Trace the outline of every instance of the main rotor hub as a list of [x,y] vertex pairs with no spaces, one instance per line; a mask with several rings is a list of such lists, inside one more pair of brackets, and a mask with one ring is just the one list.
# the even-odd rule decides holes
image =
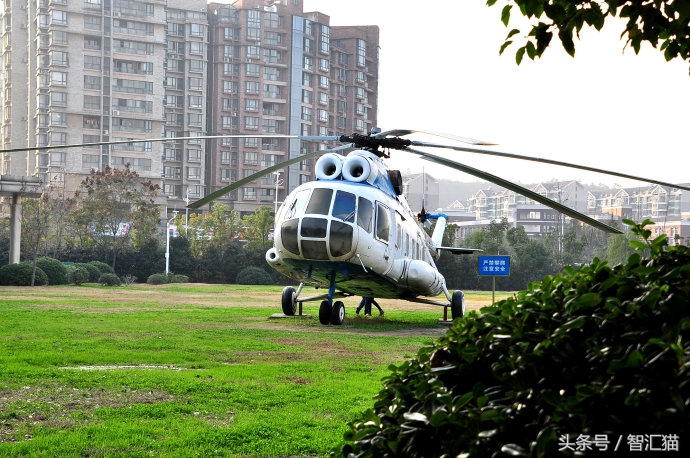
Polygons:
[[343,135],[339,138],[341,142],[349,143],[353,143],[355,147],[369,151],[377,155],[378,157],[385,156],[384,149],[393,149],[400,150],[404,149],[412,144],[411,140],[398,137],[379,137],[357,134],[355,133],[350,135]]

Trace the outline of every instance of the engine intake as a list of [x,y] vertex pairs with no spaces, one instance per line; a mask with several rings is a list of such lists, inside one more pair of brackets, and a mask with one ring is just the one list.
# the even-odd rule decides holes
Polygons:
[[372,171],[375,170],[369,159],[363,156],[350,154],[343,163],[342,173],[344,178],[349,181],[358,182],[362,182],[367,181],[372,174]]
[[343,166],[343,157],[334,153],[327,153],[319,158],[316,164],[315,168],[317,179],[322,180],[334,180],[340,178]]

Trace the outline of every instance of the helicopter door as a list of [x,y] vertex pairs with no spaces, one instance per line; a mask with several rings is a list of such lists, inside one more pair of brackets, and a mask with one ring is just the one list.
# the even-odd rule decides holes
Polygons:
[[394,256],[395,226],[391,214],[391,210],[385,205],[380,202],[376,202],[375,234],[374,251],[376,271],[384,275],[388,273],[392,264]]

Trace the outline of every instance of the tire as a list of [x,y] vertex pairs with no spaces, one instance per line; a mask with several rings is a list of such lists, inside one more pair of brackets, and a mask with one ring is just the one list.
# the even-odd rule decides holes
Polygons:
[[465,306],[464,293],[461,291],[454,291],[452,296],[451,305],[451,315],[453,320],[459,318],[463,318],[465,313]]
[[291,286],[287,286],[283,289],[282,296],[282,309],[283,313],[287,316],[294,316],[296,312],[296,298],[295,289]]
[[336,301],[333,305],[331,316],[331,324],[339,326],[343,324],[345,315],[345,310],[344,303],[340,301]]
[[321,302],[319,309],[319,320],[322,325],[326,325],[330,324],[331,318],[331,307],[328,301],[325,300]]

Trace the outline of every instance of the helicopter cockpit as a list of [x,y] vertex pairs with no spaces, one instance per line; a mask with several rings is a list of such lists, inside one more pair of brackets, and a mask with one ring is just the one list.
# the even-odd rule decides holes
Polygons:
[[297,191],[288,206],[282,209],[283,214],[278,217],[283,220],[280,229],[279,241],[290,254],[308,259],[319,260],[343,259],[352,255],[356,248],[357,232],[361,230],[373,235],[378,240],[388,243],[391,221],[386,207],[377,204],[375,217],[375,203],[365,197],[357,195],[332,182],[327,185],[321,185],[317,182],[312,182],[305,188]]

